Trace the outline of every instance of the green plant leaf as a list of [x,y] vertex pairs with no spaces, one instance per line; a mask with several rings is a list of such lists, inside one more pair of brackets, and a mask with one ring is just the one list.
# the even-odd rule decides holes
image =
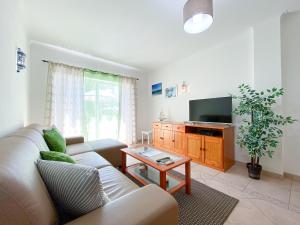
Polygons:
[[239,134],[237,138],[237,144],[242,148],[248,151],[249,156],[256,158],[265,156],[266,154],[270,157],[272,157],[274,150],[278,145],[278,140],[283,134],[281,127],[296,122],[291,116],[285,117],[274,112],[272,107],[276,102],[276,98],[283,95],[283,89],[273,88],[258,92],[246,84],[241,84],[239,87],[240,91],[240,95],[234,96],[238,103],[236,108],[233,111],[234,114],[242,117],[242,123],[239,127]]

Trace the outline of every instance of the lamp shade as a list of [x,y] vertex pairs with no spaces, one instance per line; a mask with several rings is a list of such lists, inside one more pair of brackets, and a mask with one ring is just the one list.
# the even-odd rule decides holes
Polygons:
[[213,22],[213,0],[188,0],[184,6],[183,12],[183,16],[184,28],[185,32],[194,34],[202,32],[206,30],[210,27]]

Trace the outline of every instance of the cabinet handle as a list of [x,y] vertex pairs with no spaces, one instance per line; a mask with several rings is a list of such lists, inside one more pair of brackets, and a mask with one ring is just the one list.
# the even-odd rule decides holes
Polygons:
[[175,141],[173,138],[172,142],[176,142]]

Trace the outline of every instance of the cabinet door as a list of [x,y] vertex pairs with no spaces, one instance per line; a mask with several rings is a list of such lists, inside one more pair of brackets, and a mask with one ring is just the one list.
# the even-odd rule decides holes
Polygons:
[[214,137],[207,137],[206,135],[204,143],[204,156],[205,164],[222,169],[223,167],[223,150],[222,152],[223,146],[223,140],[222,138]]
[[162,131],[163,130],[159,129],[154,128],[153,131],[153,142],[154,146],[158,147],[162,146],[163,142],[163,137],[162,133],[161,135]]
[[171,151],[173,147],[173,140],[172,131],[168,130],[162,130],[163,132],[163,147],[167,149],[165,150],[167,150]]
[[186,137],[185,133],[180,132],[176,132],[176,130],[173,135],[174,148],[174,152],[181,154],[186,155]]
[[199,135],[188,134],[187,137],[187,155],[193,159],[197,161],[203,162],[202,144],[202,137],[203,136]]

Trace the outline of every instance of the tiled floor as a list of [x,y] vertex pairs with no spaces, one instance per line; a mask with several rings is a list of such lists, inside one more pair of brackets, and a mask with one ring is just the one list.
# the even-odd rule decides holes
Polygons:
[[[275,178],[267,175],[263,175],[261,180],[253,180],[248,177],[246,166],[235,165],[225,173],[196,164],[192,162],[192,178],[222,192],[239,199],[240,201],[224,225],[295,225],[300,224],[300,182],[287,178]],[[184,173],[184,167],[182,166],[177,169],[177,171]],[[130,158],[129,161],[134,162]]]

